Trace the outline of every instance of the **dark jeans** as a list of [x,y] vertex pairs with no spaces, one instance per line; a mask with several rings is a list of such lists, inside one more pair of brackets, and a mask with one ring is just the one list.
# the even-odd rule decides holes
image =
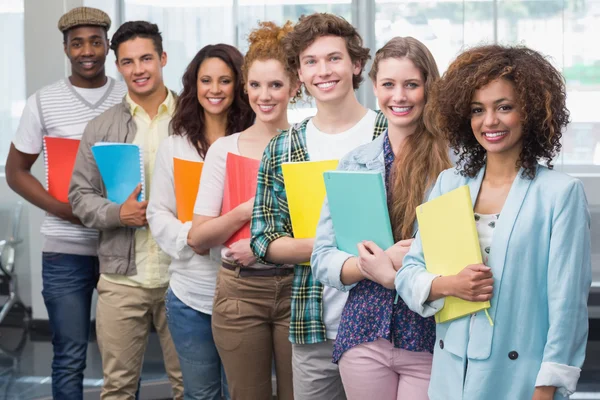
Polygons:
[[90,316],[92,296],[99,277],[99,263],[97,257],[48,252],[44,252],[42,259],[43,297],[48,313],[50,326],[52,330],[52,340],[54,355],[52,365],[52,391],[54,400],[79,400],[83,398],[83,373],[86,366],[86,355],[90,330]]
[[[221,400],[222,391],[224,398],[230,399],[224,371],[213,338],[211,327],[211,316],[192,309],[182,302],[169,288],[167,292],[165,302],[168,325],[178,356],[183,377],[185,400]],[[252,360],[247,360],[250,364]]]

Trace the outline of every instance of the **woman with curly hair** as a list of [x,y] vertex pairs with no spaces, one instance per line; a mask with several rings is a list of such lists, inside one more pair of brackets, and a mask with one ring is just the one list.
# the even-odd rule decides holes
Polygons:
[[441,173],[430,196],[430,200],[466,184],[470,188],[484,264],[465,266],[464,270],[453,276],[436,276],[426,271],[420,235],[416,238],[395,279],[396,289],[410,308],[423,316],[431,316],[442,308],[447,295],[471,301],[491,301],[489,312],[493,326],[483,312],[437,325],[429,397],[433,400],[476,399],[497,400],[514,399],[565,399],[575,391],[584,357],[588,330],[587,299],[591,281],[590,219],[583,185],[579,180],[552,169],[552,160],[560,150],[560,138],[570,116],[565,104],[565,85],[562,76],[542,55],[528,48],[492,45],[474,48],[463,53],[452,63],[433,92],[426,112],[432,128],[446,135],[458,156],[458,167]]
[[272,364],[274,358],[277,380],[277,398],[284,400],[293,399],[292,380],[291,345],[288,340],[293,266],[278,267],[257,262],[252,252],[249,239],[242,239],[225,248],[222,244],[252,218],[253,198],[227,213],[221,214],[225,182],[227,153],[233,153],[260,161],[268,142],[282,130],[289,128],[287,113],[288,102],[299,94],[299,85],[295,74],[286,67],[285,56],[281,43],[285,35],[293,29],[290,22],[281,27],[271,22],[264,22],[249,35],[250,46],[243,63],[244,87],[256,116],[255,124],[248,129],[220,139],[212,145],[207,154],[195,207],[192,227],[187,242],[199,253],[214,247],[222,248],[222,266],[219,271],[213,310],[212,327],[216,345],[224,366],[232,399],[270,400],[272,396]]
[[[388,130],[375,140],[352,151],[340,161],[339,170],[380,172],[385,178],[392,227],[396,244],[388,249],[381,249],[374,243],[357,243],[360,257],[355,257],[337,248],[333,225],[328,204],[324,205],[318,227],[311,263],[314,276],[324,284],[344,292],[349,291],[349,296],[342,313],[333,353],[333,362],[338,363],[347,399],[364,399],[370,396],[378,400],[427,399],[435,335],[435,324],[432,318],[424,318],[411,311],[401,299],[396,299],[394,280],[396,272],[402,265],[402,259],[410,247],[416,226],[416,207],[423,202],[440,172],[450,167],[446,140],[425,127],[423,113],[430,90],[439,78],[438,68],[432,55],[425,45],[411,37],[395,37],[377,51],[369,74],[380,108],[388,120]],[[386,270],[387,274],[373,276],[364,272],[368,264],[381,262],[373,254],[381,254],[393,267]]]
[[169,268],[170,280],[165,302],[168,326],[177,352],[183,376],[185,399],[220,400],[225,377],[211,331],[211,315],[219,264],[205,251],[196,252],[185,242],[192,223],[178,220],[175,194],[173,157],[202,162],[211,146],[217,139],[248,128],[253,123],[254,113],[243,90],[242,71],[243,56],[235,47],[225,44],[207,45],[200,50],[188,66],[183,76],[183,90],[178,99],[172,123],[174,133],[159,146],[152,187],[161,189],[152,191],[147,211],[147,217],[151,231],[158,244],[172,259]]

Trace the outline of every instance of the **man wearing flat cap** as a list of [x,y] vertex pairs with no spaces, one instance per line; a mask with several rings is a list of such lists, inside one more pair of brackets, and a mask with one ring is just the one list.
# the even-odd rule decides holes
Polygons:
[[[44,239],[42,260],[43,296],[48,313],[51,328],[54,356],[52,364],[52,390],[54,400],[78,400],[83,398],[83,373],[85,368],[90,324],[90,314],[92,295],[99,277],[99,264],[97,256],[98,231],[83,227],[78,218],[74,216],[66,197],[54,191],[52,196],[31,173],[31,168],[43,150],[48,161],[46,140],[69,139],[80,139],[88,122],[122,100],[126,93],[126,86],[105,75],[105,60],[109,50],[107,34],[111,21],[107,14],[100,10],[81,6],[71,10],[59,19],[58,28],[63,34],[64,51],[71,64],[71,75],[39,90],[28,99],[17,131],[11,146],[5,169],[9,186],[21,196],[47,213],[41,228]],[[60,153],[51,157],[68,158]]]

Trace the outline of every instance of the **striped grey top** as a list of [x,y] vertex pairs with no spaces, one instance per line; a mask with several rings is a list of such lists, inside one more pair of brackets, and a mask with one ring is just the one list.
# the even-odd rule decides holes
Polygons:
[[[126,86],[122,83],[109,78],[107,84],[101,88],[95,89],[82,89],[73,87],[67,77],[36,92],[36,101],[43,135],[76,139],[80,139],[88,122],[116,104],[121,102],[127,91]],[[98,233],[96,230],[73,224],[49,214],[48,213],[41,227],[41,233],[45,236],[44,251],[73,254],[90,255],[96,255]]]

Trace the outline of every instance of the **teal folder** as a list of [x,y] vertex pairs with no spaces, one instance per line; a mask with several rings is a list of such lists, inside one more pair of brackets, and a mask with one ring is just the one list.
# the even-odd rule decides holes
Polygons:
[[380,172],[372,171],[331,171],[323,173],[329,207],[335,233],[338,249],[354,255],[358,255],[357,244],[366,240],[375,242],[378,246],[385,250],[394,244],[393,236],[388,209],[384,179]]
[[134,190],[138,184],[142,183],[142,191],[138,197],[138,201],[145,200],[145,187],[143,154],[141,148],[136,144],[119,143],[99,142],[90,148],[94,157],[100,174],[107,192],[107,198],[111,201],[120,204],[124,203]]

